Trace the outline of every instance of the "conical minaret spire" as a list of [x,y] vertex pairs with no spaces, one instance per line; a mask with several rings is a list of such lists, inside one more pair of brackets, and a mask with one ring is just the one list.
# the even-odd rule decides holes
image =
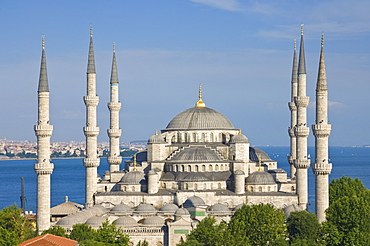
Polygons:
[[294,128],[294,132],[296,139],[296,159],[294,159],[294,165],[296,169],[296,173],[298,201],[298,205],[303,209],[307,209],[308,199],[308,183],[307,170],[311,164],[308,159],[307,148],[307,138],[309,134],[309,129],[307,126],[307,107],[309,103],[309,97],[306,96],[306,72],[305,61],[304,42],[303,23],[301,29],[301,35],[300,48],[298,68],[298,83],[297,96],[294,100],[297,108],[297,120],[296,125]]
[[316,212],[319,223],[325,221],[325,211],[329,205],[329,182],[328,177],[331,172],[332,166],[329,162],[328,149],[328,140],[331,130],[331,126],[328,122],[328,93],[324,55],[324,34],[322,34],[321,49],[318,76],[316,90],[316,124],[312,125],[312,129],[315,137],[315,154],[316,158],[312,168],[315,175],[316,204]]
[[294,132],[294,127],[296,126],[297,118],[297,108],[294,101],[295,97],[297,97],[297,90],[298,78],[297,80],[298,73],[297,62],[296,45],[296,41],[294,38],[294,47],[292,72],[291,83],[291,102],[288,103],[289,108],[291,112],[291,124],[288,130],[288,131],[290,138],[290,155],[288,156],[288,160],[290,164],[290,170],[291,178],[295,177],[296,170],[293,162],[295,158],[296,160],[296,138]]
[[110,89],[110,102],[108,103],[108,107],[110,111],[110,129],[108,129],[108,134],[110,141],[110,151],[108,159],[108,164],[109,162],[111,172],[120,171],[120,165],[122,161],[122,157],[120,156],[120,152],[119,143],[121,134],[121,130],[119,127],[119,112],[121,108],[121,102],[119,102],[119,84],[117,71],[116,58],[115,44],[114,43],[113,51],[112,68],[111,72]]
[[42,54],[38,92],[38,124],[34,126],[35,133],[37,138],[37,162],[34,166],[34,169],[37,175],[37,228],[39,232],[49,229],[50,225],[50,176],[53,172],[54,166],[50,161],[50,140],[53,130],[53,126],[49,124],[49,90],[47,73],[44,37],[43,35],[42,44]]
[[86,106],[86,125],[83,129],[86,137],[86,156],[84,159],[84,165],[86,168],[86,207],[89,207],[93,205],[93,198],[94,194],[97,190],[97,168],[100,164],[100,160],[97,154],[97,137],[99,133],[100,129],[97,125],[97,106],[99,102],[99,98],[96,93],[96,77],[94,55],[93,43],[92,34],[92,26],[90,29],[90,43],[88,60],[87,77],[87,96],[84,97],[84,101]]

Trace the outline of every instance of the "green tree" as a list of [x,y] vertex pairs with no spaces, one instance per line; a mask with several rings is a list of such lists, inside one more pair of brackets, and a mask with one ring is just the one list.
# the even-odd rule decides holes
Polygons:
[[140,240],[136,246],[149,246],[149,244],[146,240],[142,241]]
[[19,244],[21,242],[19,238],[19,236],[16,231],[9,230],[5,229],[4,228],[0,226],[0,245],[5,246],[11,246]]
[[108,220],[102,224],[96,232],[96,235],[95,240],[101,242],[119,245],[128,245],[129,240],[129,236],[123,233],[123,231],[119,228],[117,228],[114,224],[110,224]]
[[285,216],[282,210],[274,208],[271,204],[259,204],[257,205],[247,206],[245,205],[236,211],[232,217],[228,226],[228,245],[278,245],[286,245],[286,229],[284,224],[285,220]]
[[305,211],[298,211],[296,212],[292,212],[289,217],[287,221],[287,228],[291,245],[318,245],[321,238],[321,226],[317,219],[316,215],[312,213]]
[[72,227],[72,230],[69,236],[69,238],[75,240],[79,242],[82,241],[95,238],[96,232],[92,227],[85,224],[77,224]]
[[15,205],[7,207],[0,211],[0,225],[2,229],[0,235],[0,241],[2,240],[14,242],[21,242],[31,238],[37,235],[35,229],[34,222],[27,217],[22,215],[22,210]]
[[329,188],[330,204],[326,212],[326,216],[327,220],[323,226],[326,237],[325,240],[328,245],[370,245],[370,192],[362,183],[358,178],[354,179],[347,177],[343,177],[332,181]]
[[227,225],[226,223],[221,223],[218,225],[214,224],[216,223],[216,219],[213,217],[207,217],[202,220],[192,232],[187,236],[187,240],[186,241],[179,244],[179,245],[184,246],[196,245],[213,246],[224,245],[224,238]]
[[42,234],[52,234],[58,236],[64,237],[68,237],[68,235],[66,233],[65,229],[59,226],[55,226],[53,227],[52,227],[48,229],[43,231]]

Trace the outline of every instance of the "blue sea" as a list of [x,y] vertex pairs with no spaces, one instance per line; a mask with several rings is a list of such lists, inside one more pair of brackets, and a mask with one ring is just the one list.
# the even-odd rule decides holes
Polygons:
[[[21,181],[20,177],[24,177],[25,183],[25,193],[28,205],[26,209],[31,211],[35,211],[36,205],[36,175],[33,168],[34,160],[4,160],[0,162],[0,209],[10,205],[16,204],[20,207],[21,185]],[[52,159],[55,166],[51,179],[52,186],[51,195],[51,206],[57,205],[65,201],[65,196],[69,196],[69,200],[80,204],[84,204],[85,184],[85,170],[82,159]],[[329,179],[337,179],[344,175],[354,178],[356,177],[360,178],[366,187],[370,189],[370,148],[364,147],[331,147],[329,150],[331,163],[333,163],[333,169]],[[289,165],[287,161],[287,156],[289,152],[289,147],[270,147],[258,147],[266,152],[270,157],[278,162],[278,167],[289,171]],[[314,182],[314,176],[310,167],[309,172],[309,200],[310,204],[308,210],[314,212],[314,199],[315,195]],[[105,171],[110,169],[106,158],[102,158],[101,163],[98,169],[98,173],[102,176]],[[314,148],[308,148],[311,155],[311,162],[314,162]]]

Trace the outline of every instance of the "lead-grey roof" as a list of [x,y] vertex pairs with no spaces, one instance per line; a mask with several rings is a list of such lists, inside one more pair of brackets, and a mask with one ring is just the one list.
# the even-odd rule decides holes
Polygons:
[[197,196],[191,196],[193,197],[189,197],[183,204],[184,209],[185,208],[194,207],[205,205],[205,203],[203,199]]
[[180,113],[171,120],[167,126],[163,131],[182,130],[233,130],[235,129],[232,123],[223,115],[217,111],[210,108],[204,107],[194,107],[186,110]]
[[116,206],[112,208],[110,212],[115,213],[131,213],[132,211],[132,210],[128,205],[124,204],[120,204],[116,205]]
[[116,226],[125,227],[133,227],[138,226],[138,224],[134,218],[126,216],[123,216],[119,218],[113,222]]
[[112,65],[111,74],[111,78],[110,83],[113,84],[117,84],[119,83],[118,78],[117,70],[116,59],[116,54],[115,49],[113,53]]
[[95,70],[95,61],[94,56],[93,39],[91,34],[90,37],[90,43],[89,47],[88,64],[87,73],[94,73],[92,74],[96,73]]
[[236,134],[238,135],[234,135],[231,139],[230,143],[249,143],[249,141],[247,137],[245,135],[241,134]]
[[164,226],[164,219],[158,216],[152,216],[147,218],[143,221],[142,226],[153,227],[160,227]]
[[212,212],[215,213],[228,213],[230,212],[229,208],[226,205],[218,203],[213,205],[208,209],[212,214]]
[[194,162],[207,162],[222,161],[226,159],[220,154],[220,153],[213,149],[209,147],[203,146],[189,146],[180,149],[172,154],[169,158],[168,156],[167,160],[174,161],[181,161],[185,163]]
[[156,134],[152,136],[148,139],[148,143],[166,143],[163,137],[163,136]]
[[177,211],[179,207],[175,204],[166,204],[158,210],[161,212],[166,212],[175,213],[176,211],[176,209]]
[[250,147],[249,150],[249,157],[251,161],[257,162],[259,161],[258,158],[261,158],[261,161],[273,161],[264,151],[255,147]]
[[271,185],[276,184],[272,175],[266,172],[262,171],[256,171],[249,175],[246,180],[246,184],[253,185]]
[[104,222],[105,222],[107,218],[106,217],[98,216],[94,216],[90,218],[84,223],[87,225],[94,227],[100,227],[103,223]]
[[298,74],[306,74],[305,56],[304,47],[304,39],[303,34],[302,32],[300,43],[300,50],[299,57],[298,70]]
[[39,81],[38,92],[49,92],[48,79],[47,73],[46,60],[45,50],[43,46],[42,51],[42,55],[40,71]]
[[140,171],[133,171],[126,173],[122,178],[120,182],[124,184],[139,184],[143,182],[145,180],[144,173]]

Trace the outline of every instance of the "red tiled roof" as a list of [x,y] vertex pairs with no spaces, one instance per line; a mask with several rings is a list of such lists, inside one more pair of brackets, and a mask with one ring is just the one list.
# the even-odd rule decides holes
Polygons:
[[62,237],[53,235],[51,234],[44,234],[46,235],[41,235],[37,237],[33,238],[23,242],[17,246],[75,246],[79,243],[77,241]]

